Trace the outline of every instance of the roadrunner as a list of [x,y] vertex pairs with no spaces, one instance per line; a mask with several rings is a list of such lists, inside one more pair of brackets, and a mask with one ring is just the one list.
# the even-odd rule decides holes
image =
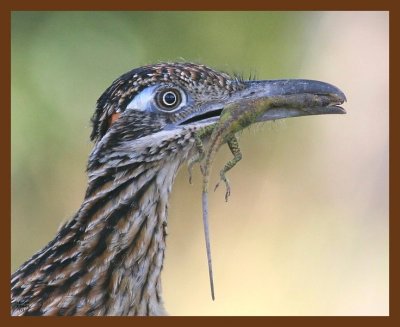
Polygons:
[[[196,140],[203,129],[215,127],[225,107],[269,97],[291,98],[296,97],[296,101],[272,105],[260,115],[253,116],[245,125],[276,119],[309,115],[328,114],[340,114],[345,112],[339,105],[345,101],[345,96],[338,88],[323,82],[304,80],[247,81],[211,69],[205,66],[191,63],[161,63],[131,70],[114,81],[98,100],[96,110],[92,118],[93,129],[91,135],[94,146],[87,165],[88,185],[82,205],[73,218],[62,227],[51,242],[22,265],[11,277],[11,304],[12,315],[166,315],[161,294],[161,274],[164,258],[169,194],[179,168],[197,154]],[[234,133],[237,129],[230,127],[225,134]],[[201,140],[207,144],[207,136]]]

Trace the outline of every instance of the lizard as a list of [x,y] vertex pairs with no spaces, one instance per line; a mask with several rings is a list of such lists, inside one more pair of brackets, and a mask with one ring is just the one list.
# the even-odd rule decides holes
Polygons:
[[[196,163],[203,162],[200,166],[203,177],[202,186],[202,207],[203,223],[206,247],[211,293],[211,298],[215,301],[215,297],[209,229],[208,206],[208,191],[211,172],[212,167],[216,154],[221,146],[226,143],[233,155],[232,159],[228,161],[220,171],[220,181],[224,182],[226,187],[225,198],[227,202],[231,193],[231,189],[229,181],[225,174],[234,167],[242,158],[242,154],[235,134],[257,122],[268,110],[276,108],[295,108],[307,112],[307,108],[328,106],[332,101],[332,95],[301,93],[299,94],[277,95],[255,98],[244,98],[237,102],[230,103],[223,108],[219,119],[216,124],[205,127],[194,135],[195,145],[199,153],[191,159],[188,164],[189,172],[189,182],[191,182],[191,176],[192,166]],[[210,135],[207,149],[205,149],[202,138]],[[219,185],[219,181],[215,187],[214,192]]]

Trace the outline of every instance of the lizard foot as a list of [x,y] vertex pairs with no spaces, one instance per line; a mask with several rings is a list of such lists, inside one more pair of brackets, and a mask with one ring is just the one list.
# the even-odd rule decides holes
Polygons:
[[[224,182],[226,187],[225,197],[225,201],[228,202],[228,199],[231,194],[231,188],[228,180],[226,178],[221,180],[225,181]],[[215,185],[214,192],[215,192],[219,186],[220,182],[219,182]]]
[[[204,155],[200,154],[196,154],[196,155],[189,159],[188,164],[189,182],[191,185],[192,183],[192,176],[193,166],[197,163],[201,162],[203,159]],[[200,167],[203,172],[201,165]]]

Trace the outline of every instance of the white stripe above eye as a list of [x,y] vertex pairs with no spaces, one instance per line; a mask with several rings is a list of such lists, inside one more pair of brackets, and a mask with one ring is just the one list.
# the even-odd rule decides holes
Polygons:
[[144,89],[137,95],[133,98],[126,108],[127,109],[132,109],[144,111],[150,109],[153,103],[155,92],[154,93],[155,89],[159,86],[155,85],[154,85],[148,87]]

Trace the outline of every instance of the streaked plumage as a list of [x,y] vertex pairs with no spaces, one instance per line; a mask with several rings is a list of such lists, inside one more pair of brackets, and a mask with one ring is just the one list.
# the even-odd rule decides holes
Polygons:
[[[93,127],[91,138],[95,144],[87,163],[88,187],[82,204],[75,216],[61,228],[51,242],[22,265],[11,277],[12,315],[166,315],[161,295],[161,283],[160,278],[164,257],[169,195],[178,170],[194,153],[194,135],[198,129],[215,123],[225,103],[236,97],[247,87],[246,82],[203,66],[189,63],[162,63],[135,69],[115,80],[99,99],[92,119]],[[162,109],[159,101],[164,101]]]
[[[96,111],[92,119],[93,127],[91,138],[95,143],[87,168],[89,181],[85,198],[81,207],[73,218],[60,229],[55,239],[20,267],[12,276],[12,315],[154,315],[165,314],[161,296],[160,274],[164,256],[169,194],[178,169],[187,158],[192,148],[192,134],[196,129],[195,125],[175,132],[163,131],[164,127],[195,112],[204,102],[228,95],[241,85],[235,80],[231,80],[228,75],[214,71],[202,65],[161,63],[132,70],[114,81],[98,100]],[[131,100],[146,87],[153,84],[177,85],[190,94],[193,104],[184,111],[177,113],[155,112],[144,112],[140,110],[125,110]],[[111,115],[119,112],[122,117],[110,126]]]

